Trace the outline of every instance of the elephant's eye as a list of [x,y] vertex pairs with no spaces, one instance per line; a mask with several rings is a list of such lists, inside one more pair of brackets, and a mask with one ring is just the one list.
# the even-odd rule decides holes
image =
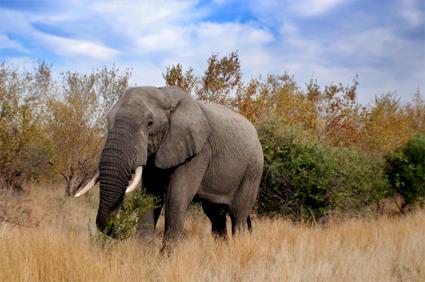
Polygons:
[[148,122],[146,127],[148,128],[146,129],[150,129],[153,124],[153,121],[150,121]]

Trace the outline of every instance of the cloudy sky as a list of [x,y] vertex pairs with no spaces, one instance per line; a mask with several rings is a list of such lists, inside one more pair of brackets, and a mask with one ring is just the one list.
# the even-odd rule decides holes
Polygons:
[[40,59],[52,64],[56,73],[66,70],[86,72],[102,66],[116,64],[120,69],[131,68],[133,73],[133,81],[138,84],[163,85],[162,75],[167,65],[181,63],[185,66],[192,66],[199,75],[205,70],[207,58],[214,52],[225,55],[237,49],[240,57],[245,80],[261,75],[290,72],[301,87],[313,77],[322,85],[334,82],[350,83],[358,74],[360,102],[367,103],[372,101],[374,96],[394,91],[406,102],[412,97],[418,87],[425,93],[425,0],[258,0],[236,1],[229,0],[203,1],[190,0],[102,1],[77,0],[69,1],[47,0],[30,1],[24,0],[0,0],[0,60],[27,68]]

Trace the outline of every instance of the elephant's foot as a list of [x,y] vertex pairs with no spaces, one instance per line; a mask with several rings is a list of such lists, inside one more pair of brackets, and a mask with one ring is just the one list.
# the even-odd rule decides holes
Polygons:
[[138,229],[136,233],[138,237],[144,240],[153,240],[155,233],[155,229],[151,226],[145,226],[147,227],[142,227]]
[[162,246],[160,250],[160,253],[168,257],[172,254],[175,248],[176,242],[176,240],[172,241],[171,243],[171,241],[163,242]]
[[169,255],[178,243],[182,241],[187,235],[186,231],[184,230],[175,230],[172,232],[167,232],[164,234],[163,245],[162,243],[161,253],[163,253]]
[[173,250],[173,249],[170,245],[164,244],[163,244],[160,250],[160,254],[166,256],[166,257],[170,257]]
[[225,231],[212,231],[212,236],[213,234],[214,239],[223,241],[227,241],[228,238],[227,234],[227,230],[223,230]]

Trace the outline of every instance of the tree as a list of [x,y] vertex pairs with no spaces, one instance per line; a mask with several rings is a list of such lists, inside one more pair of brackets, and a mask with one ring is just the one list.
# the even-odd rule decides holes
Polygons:
[[363,149],[365,150],[383,153],[393,150],[401,146],[411,137],[413,133],[412,125],[406,115],[405,110],[402,106],[398,97],[393,92],[375,98],[374,103],[366,112],[365,116],[363,134]]
[[207,102],[214,102],[220,104],[226,105],[233,108],[234,104],[234,97],[236,93],[242,85],[241,78],[242,74],[241,74],[239,58],[237,52],[231,52],[230,55],[219,58],[218,54],[212,54],[208,61],[208,66],[202,77],[195,76],[192,68],[190,67],[185,73],[181,64],[168,66],[166,72],[163,76],[167,86],[178,86],[199,100]]
[[406,144],[401,148],[386,155],[387,165],[386,172],[388,176],[390,184],[392,188],[392,197],[396,192],[403,197],[403,204],[399,207],[401,212],[404,213],[407,206],[413,204],[417,201],[425,200],[425,136],[417,134],[410,138]]
[[408,117],[411,121],[412,125],[414,131],[418,133],[425,134],[425,99],[423,98],[419,88],[418,88],[414,96],[412,101],[406,105],[405,109]]
[[332,84],[325,87],[321,94],[320,111],[323,118],[323,128],[321,134],[330,144],[335,146],[350,147],[358,144],[361,140],[360,130],[362,129],[361,117],[365,109],[359,105],[356,100],[357,96],[357,88],[358,84],[357,79],[354,79],[352,85],[346,86],[339,84]]
[[114,67],[110,69],[104,68],[89,74],[82,74],[67,72],[63,74],[62,90],[63,100],[53,97],[48,101],[49,115],[48,131],[51,141],[54,145],[54,156],[48,163],[63,177],[65,184],[65,195],[69,196],[75,193],[93,174],[96,167],[96,163],[106,130],[106,114],[122,92],[127,88],[130,73],[126,72],[122,74]]
[[191,94],[194,88],[196,83],[198,83],[198,81],[193,72],[193,69],[190,67],[187,71],[183,73],[183,69],[181,64],[177,64],[177,65],[168,66],[165,74],[163,74],[163,78],[164,78],[167,86],[177,86],[184,90],[189,94]]
[[232,97],[241,85],[241,76],[242,78],[238,53],[235,51],[219,59],[218,54],[213,54],[208,60],[208,66],[201,80],[201,86],[195,90],[197,98],[203,101],[212,102],[225,105],[232,106]]
[[25,72],[19,73],[18,69],[14,69],[8,66],[3,62],[0,66],[0,184],[2,188],[21,189],[24,181],[41,177],[46,171],[47,161],[51,153],[49,141],[44,131],[45,103],[48,93],[54,86],[51,76],[51,67],[40,61],[34,68],[33,72]]

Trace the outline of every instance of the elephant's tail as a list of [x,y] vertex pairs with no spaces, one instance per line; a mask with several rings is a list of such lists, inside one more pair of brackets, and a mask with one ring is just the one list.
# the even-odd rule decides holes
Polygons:
[[247,217],[247,223],[248,229],[251,233],[252,229],[252,225],[250,216]]

